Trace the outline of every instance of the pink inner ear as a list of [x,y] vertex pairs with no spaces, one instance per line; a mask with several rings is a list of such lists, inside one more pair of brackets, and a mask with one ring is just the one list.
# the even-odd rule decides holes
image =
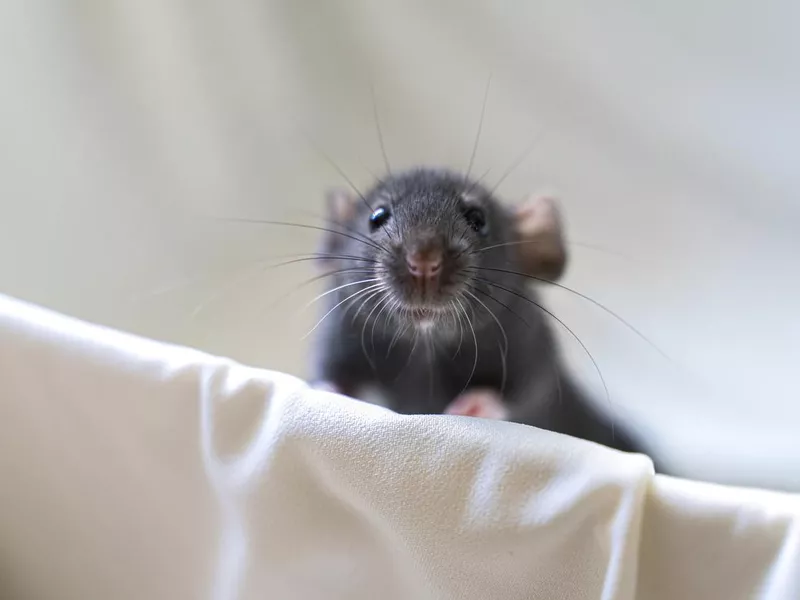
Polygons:
[[474,389],[466,392],[457,397],[445,410],[445,414],[503,420],[507,418],[508,412],[500,396],[496,391],[488,389]]
[[352,194],[347,190],[337,188],[327,190],[326,194],[329,216],[333,222],[339,225],[344,225],[352,218],[356,204],[356,200]]
[[519,207],[516,214],[516,231],[522,243],[517,250],[522,270],[530,275],[555,280],[561,276],[566,266],[567,255],[564,243],[560,213],[556,200],[546,196],[532,196]]

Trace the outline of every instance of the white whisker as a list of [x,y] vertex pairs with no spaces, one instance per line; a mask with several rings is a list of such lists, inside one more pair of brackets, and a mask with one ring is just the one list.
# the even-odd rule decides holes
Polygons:
[[355,324],[359,314],[365,305],[375,296],[388,289],[384,286],[380,286],[378,289],[365,298],[363,299],[351,320],[351,324]]
[[382,301],[383,305],[376,315],[373,324],[371,334],[371,345],[374,352],[375,347],[374,343],[375,334],[375,330],[376,326],[379,321],[381,316],[384,312],[393,302],[390,302],[391,298],[391,295],[387,294],[386,298]]
[[354,282],[347,283],[326,291],[320,294],[314,298],[305,305],[305,308],[307,308],[322,298],[339,290],[356,285],[381,281],[381,278],[372,278],[370,279],[366,279]]
[[452,299],[450,303],[453,308],[453,317],[457,322],[459,329],[459,343],[455,352],[451,358],[455,358],[459,353],[461,349],[463,343],[464,329],[460,314],[456,308],[455,303]]
[[340,306],[346,302],[356,297],[361,294],[364,294],[376,288],[380,288],[382,284],[378,283],[358,291],[348,296],[339,302],[324,315],[301,339],[305,339],[309,336],[321,325],[324,320]]
[[403,327],[398,329],[391,341],[387,353],[387,359],[392,350],[401,337],[408,331],[410,325],[406,325]]
[[410,349],[408,358],[404,366],[398,373],[394,381],[396,382],[407,368],[410,364],[413,358],[417,345],[419,337],[419,330],[415,330],[414,340],[411,349]]
[[385,292],[383,297],[377,302],[375,304],[368,314],[363,323],[361,335],[361,346],[365,357],[374,371],[376,367],[366,347],[365,336],[366,328],[370,318],[375,311],[380,306],[390,298],[388,292]]
[[477,337],[474,328],[467,312],[460,300],[455,297],[455,301],[457,302],[464,314],[472,334],[474,345],[475,355],[472,369],[465,385],[461,393],[463,393],[469,386],[476,370],[478,359],[478,348]]
[[499,342],[498,344],[500,351],[502,367],[502,372],[501,395],[504,393],[507,375],[507,364],[508,342],[507,334],[501,322],[489,307],[469,290],[465,290],[465,293],[472,297],[477,302],[487,311],[494,320],[498,327],[503,337],[503,342],[502,347]]

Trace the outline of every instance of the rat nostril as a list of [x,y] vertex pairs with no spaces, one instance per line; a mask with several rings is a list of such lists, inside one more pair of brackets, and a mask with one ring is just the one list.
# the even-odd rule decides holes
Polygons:
[[412,276],[422,278],[432,278],[438,276],[442,267],[442,257],[440,253],[429,253],[425,254],[417,253],[407,255],[406,260],[408,271]]

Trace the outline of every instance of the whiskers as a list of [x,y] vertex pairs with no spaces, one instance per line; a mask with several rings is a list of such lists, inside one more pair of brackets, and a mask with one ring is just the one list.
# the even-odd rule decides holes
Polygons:
[[[274,220],[252,218],[236,217],[217,217],[216,220],[237,223],[243,223],[289,227],[304,229],[314,230],[344,237],[368,246],[378,251],[389,252],[386,247],[362,233],[351,228],[346,225],[326,219],[324,220],[332,226],[326,227],[315,225]],[[339,228],[334,230],[333,226]]]
[[[606,383],[598,364],[586,345],[576,333],[560,318],[541,304],[530,298],[524,294],[485,278],[476,277],[475,280],[487,286],[501,290],[513,295],[530,304],[558,323],[568,334],[572,336],[581,347],[592,363],[605,391],[606,399],[610,401],[610,394]],[[492,296],[490,295],[496,302],[500,302]]]
[[[569,246],[577,247],[612,256],[634,263],[639,262],[638,260],[621,252],[610,249],[599,245],[573,240],[565,240],[565,244]],[[530,244],[542,243],[536,240],[517,240],[515,241],[495,244],[480,248],[471,252],[472,255],[478,255],[493,250],[507,247],[511,247]]]
[[322,325],[323,322],[341,306],[352,300],[368,293],[371,291],[376,290],[380,291],[380,289],[384,284],[380,283],[376,283],[365,287],[347,296],[338,302],[329,310],[322,317],[301,339],[305,340],[307,338]]
[[[335,262],[349,266],[329,271],[306,280],[276,300],[269,308],[274,308],[278,303],[308,284],[330,277],[347,274],[362,275],[376,274],[380,264],[375,256],[389,251],[384,245],[357,231],[344,225],[327,221],[331,226],[325,226],[264,219],[239,217],[215,217],[215,220],[233,223],[288,227],[322,232],[350,240],[361,246],[365,255],[341,252],[317,252],[292,256],[278,263],[273,260],[260,260],[237,271],[231,279],[197,305],[190,313],[190,318],[194,319],[213,302],[233,290],[236,286],[276,268],[309,262]],[[189,281],[173,287],[166,291],[172,291],[193,283]],[[336,290],[328,290],[319,297],[324,296]]]
[[472,336],[474,348],[474,360],[470,374],[464,386],[459,395],[467,389],[473,378],[476,370],[479,356],[479,349],[475,329],[471,319],[470,318],[460,299],[456,296],[455,300],[469,327]]
[[544,278],[513,270],[494,267],[487,267],[471,266],[465,268],[468,270],[473,270],[502,273],[546,284],[568,292],[587,301],[611,316],[646,343],[668,361],[674,363],[673,359],[669,356],[643,333],[620,315],[602,303],[583,293],[561,283]]
[[[365,358],[372,369],[376,370],[376,365],[374,360],[376,327],[384,314],[387,325],[391,316],[399,307],[400,301],[395,298],[385,277],[386,273],[381,268],[377,267],[370,272],[372,276],[355,281],[346,282],[338,285],[319,294],[308,303],[307,307],[332,294],[358,286],[356,291],[337,301],[301,339],[306,339],[313,333],[329,318],[347,318],[347,314],[351,309],[356,308],[351,320],[351,325],[355,325],[363,310],[369,310],[361,323],[360,343]],[[389,352],[403,332],[398,328],[395,337],[390,345]],[[372,329],[369,337],[370,343],[368,349],[367,338],[367,329],[372,322]],[[339,316],[335,316],[338,310]]]
[[[367,350],[365,336],[368,323],[374,312],[381,306],[386,304],[391,299],[391,295],[388,289],[385,285],[381,297],[374,305],[364,320],[362,327],[360,339],[362,350],[366,359],[374,371],[377,369],[371,353]],[[380,316],[380,312],[373,322],[372,337],[372,347],[374,353],[374,340],[375,326],[377,323]]]
[[507,374],[507,357],[509,346],[508,336],[502,323],[491,309],[468,289],[463,292],[476,301],[482,308],[486,310],[497,326],[502,336],[502,345],[498,341],[498,346],[500,353],[502,373],[500,391],[501,396],[505,393]]
[[319,294],[305,305],[306,309],[322,298],[345,288],[366,283],[372,283],[381,281],[380,277],[374,277],[353,282],[346,283],[327,290]]

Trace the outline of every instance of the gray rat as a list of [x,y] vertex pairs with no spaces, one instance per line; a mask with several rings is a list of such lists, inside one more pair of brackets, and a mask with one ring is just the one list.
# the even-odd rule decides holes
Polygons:
[[331,390],[357,397],[374,388],[388,408],[405,414],[455,414],[504,419],[567,434],[626,451],[643,452],[644,448],[625,428],[594,407],[563,367],[548,320],[552,316],[541,304],[530,280],[557,281],[568,264],[562,222],[556,202],[546,197],[532,197],[515,210],[501,204],[485,187],[452,171],[420,168],[387,176],[362,196],[339,190],[328,192],[327,203],[332,228],[324,237],[319,259],[335,281],[325,296],[325,314],[318,327],[313,367],[315,380]]

